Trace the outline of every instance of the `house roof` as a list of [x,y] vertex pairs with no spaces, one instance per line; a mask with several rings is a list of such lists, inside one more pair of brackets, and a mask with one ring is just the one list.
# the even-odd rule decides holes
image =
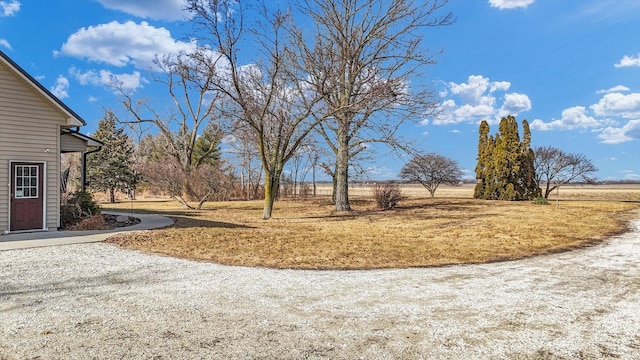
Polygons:
[[104,145],[102,142],[82,133],[74,131],[67,129],[63,129],[61,134],[67,134],[74,137],[78,138],[87,142],[87,146],[92,147],[101,147]]
[[68,116],[67,125],[72,126],[83,126],[87,123],[77,114],[29,74],[11,59],[2,51],[0,49],[0,60],[17,73],[21,77],[31,85],[39,92],[47,98],[51,103],[57,107]]

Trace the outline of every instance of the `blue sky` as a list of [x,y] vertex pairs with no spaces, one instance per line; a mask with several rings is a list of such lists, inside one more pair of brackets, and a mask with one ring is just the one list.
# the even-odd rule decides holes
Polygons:
[[[519,120],[527,119],[532,126],[533,146],[551,145],[569,152],[584,153],[601,170],[596,174],[600,180],[615,179],[640,180],[640,20],[640,0],[450,0],[446,8],[458,19],[452,26],[429,30],[425,35],[425,45],[432,50],[444,49],[436,64],[427,69],[428,78],[414,81],[432,81],[442,112],[438,118],[416,119],[416,123],[402,127],[402,134],[421,143],[425,151],[437,152],[456,159],[472,178],[477,146],[478,121],[485,119],[495,125],[503,115],[512,114]],[[196,45],[188,36],[194,32],[181,9],[181,0],[78,0],[70,1],[0,0],[0,49],[4,52],[87,121],[84,132],[91,133],[103,114],[103,108],[117,107],[117,97],[107,86],[110,76],[115,76],[137,95],[142,97],[159,95],[148,70],[155,55],[192,49]],[[392,156],[380,156],[375,163],[366,164],[371,179],[395,178],[404,161]]]

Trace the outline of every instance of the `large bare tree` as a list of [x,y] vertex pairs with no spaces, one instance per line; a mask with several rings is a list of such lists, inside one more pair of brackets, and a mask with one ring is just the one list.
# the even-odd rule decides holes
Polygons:
[[[220,95],[210,91],[211,83],[217,79],[216,67],[219,57],[210,54],[208,58],[210,62],[205,66],[192,60],[190,54],[181,54],[177,55],[167,55],[155,60],[155,67],[152,75],[155,81],[165,86],[170,102],[156,103],[147,98],[137,98],[117,83],[112,84],[121,94],[123,106],[129,116],[118,120],[133,127],[148,125],[157,130],[165,146],[163,149],[179,174],[180,181],[179,185],[180,191],[175,197],[185,206],[189,207],[188,200],[202,200],[195,192],[191,183],[196,170],[203,164],[217,151],[223,125],[211,122],[216,119],[214,113]],[[214,141],[204,144],[198,139],[206,131],[212,132],[211,137]]]
[[594,178],[591,175],[598,170],[591,161],[582,154],[577,154],[567,153],[557,148],[550,146],[542,146],[533,149],[535,155],[534,164],[536,176],[536,182],[541,189],[545,183],[544,198],[548,198],[552,191],[558,189],[563,185],[577,180],[581,180],[587,182],[593,182]]
[[321,120],[311,116],[316,99],[308,97],[314,92],[308,91],[302,81],[304,75],[293,66],[293,54],[288,39],[290,32],[288,28],[291,23],[290,13],[270,8],[263,3],[234,0],[187,0],[187,8],[194,16],[192,21],[196,24],[203,41],[210,49],[220,54],[226,65],[217,81],[210,84],[212,90],[225,96],[227,105],[225,114],[241,127],[249,128],[253,133],[252,138],[259,153],[265,176],[265,193],[263,219],[268,219],[272,216],[273,206],[279,186],[283,168],[313,129]]
[[450,13],[439,14],[448,0],[428,0],[420,3],[409,0],[298,0],[300,9],[315,27],[312,33],[306,28],[297,31],[301,66],[308,74],[310,87],[323,97],[324,111],[318,116],[327,118],[318,129],[335,155],[334,186],[334,199],[337,211],[350,211],[348,191],[349,161],[366,148],[366,144],[375,142],[387,144],[393,148],[403,148],[404,142],[396,136],[398,128],[409,119],[421,119],[433,113],[438,103],[428,87],[418,87],[415,80],[425,76],[423,72],[426,65],[434,64],[436,55],[441,51],[431,52],[423,46],[423,37],[427,28],[445,26],[452,23],[453,19]]

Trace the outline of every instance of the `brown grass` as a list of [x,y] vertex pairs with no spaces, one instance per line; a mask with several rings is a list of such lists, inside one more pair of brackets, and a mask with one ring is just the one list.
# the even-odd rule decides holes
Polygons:
[[[561,201],[559,209],[552,205],[535,205],[529,202],[482,201],[461,197],[427,199],[412,195],[393,211],[377,211],[372,200],[364,197],[355,197],[352,206],[357,210],[351,213],[334,214],[326,197],[303,201],[284,200],[276,203],[274,217],[267,221],[261,221],[262,205],[261,201],[213,203],[202,211],[184,211],[174,201],[140,201],[118,204],[112,208],[145,210],[171,216],[177,223],[171,228],[118,236],[108,240],[124,247],[179,257],[233,265],[307,269],[357,269],[437,266],[466,263],[479,263],[509,260],[562,251],[590,245],[627,229],[628,220],[637,215],[629,210],[638,209],[638,204],[615,201]],[[460,191],[464,188],[451,188],[451,191]]]

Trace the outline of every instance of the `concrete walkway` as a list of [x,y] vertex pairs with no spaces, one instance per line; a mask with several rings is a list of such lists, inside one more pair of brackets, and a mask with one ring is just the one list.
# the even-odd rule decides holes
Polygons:
[[38,247],[63,245],[83,243],[100,242],[115,234],[130,231],[148,230],[172,226],[173,220],[167,217],[153,214],[124,213],[116,212],[106,212],[105,210],[104,214],[114,215],[131,216],[142,220],[139,224],[107,230],[79,231],[62,231],[40,232],[23,233],[4,235],[0,235],[0,251]]

